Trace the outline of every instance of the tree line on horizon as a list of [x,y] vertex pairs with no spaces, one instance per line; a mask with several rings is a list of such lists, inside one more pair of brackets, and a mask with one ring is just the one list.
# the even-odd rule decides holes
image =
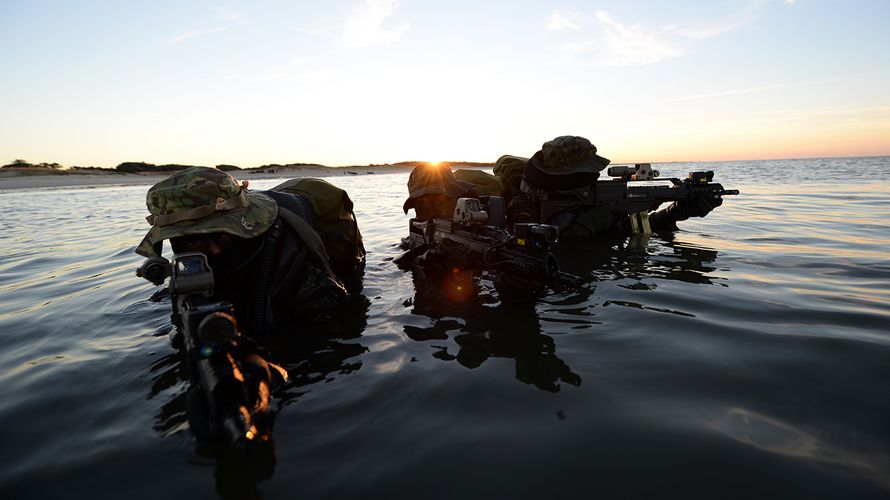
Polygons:
[[[21,159],[16,159],[0,168],[11,169],[43,170],[61,173],[67,170],[88,170],[111,171],[122,173],[154,173],[173,172],[190,168],[196,165],[172,164],[164,164],[160,165],[144,162],[123,162],[112,169],[92,166],[86,167],[75,166],[66,167],[58,163],[31,163]],[[431,163],[424,161],[401,161],[403,162],[392,163],[360,165],[353,165],[341,167],[331,167],[319,164],[309,163],[269,164],[251,168],[242,168],[234,165],[222,164],[214,166],[221,171],[256,171],[294,167],[347,168],[382,167],[395,166],[410,168]],[[485,167],[492,166],[492,162],[468,162],[444,161],[437,164],[449,167],[456,165],[467,166]]]

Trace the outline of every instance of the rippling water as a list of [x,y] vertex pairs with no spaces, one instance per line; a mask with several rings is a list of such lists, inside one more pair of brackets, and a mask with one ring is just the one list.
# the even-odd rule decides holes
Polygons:
[[[168,339],[170,304],[147,301],[155,288],[133,276],[140,259],[132,250],[145,231],[144,186],[0,191],[0,362],[1,498],[424,498],[676,497],[721,498],[890,498],[890,250],[889,157],[660,165],[663,175],[684,175],[689,169],[713,168],[724,185],[742,190],[708,218],[689,221],[671,238],[562,245],[558,253],[564,269],[588,278],[581,292],[548,295],[532,307],[503,305],[484,279],[476,296],[461,304],[434,301],[391,262],[408,221],[401,211],[407,174],[329,177],[352,195],[369,254],[363,301],[340,332],[276,354],[294,378],[278,397],[273,448],[244,460],[222,449],[196,444],[185,423],[182,380]],[[269,188],[279,180],[255,181],[253,187]]]

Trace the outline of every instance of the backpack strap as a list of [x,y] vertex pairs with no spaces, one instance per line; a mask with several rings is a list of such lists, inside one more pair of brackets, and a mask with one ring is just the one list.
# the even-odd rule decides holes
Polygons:
[[330,260],[322,240],[317,231],[313,229],[309,223],[291,211],[278,205],[279,210],[278,215],[294,229],[307,247],[315,256],[323,266],[325,270],[332,277],[336,276],[331,268]]

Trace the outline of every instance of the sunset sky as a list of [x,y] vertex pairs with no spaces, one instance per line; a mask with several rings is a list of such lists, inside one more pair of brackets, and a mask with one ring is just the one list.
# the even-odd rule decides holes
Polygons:
[[890,0],[581,1],[349,0],[325,1],[72,1],[0,0],[0,165],[15,160],[110,167],[125,161],[254,167],[266,163],[306,162],[343,165],[419,160],[493,161],[502,154],[531,155],[547,140],[559,135],[584,135],[613,161],[673,161],[890,155]]

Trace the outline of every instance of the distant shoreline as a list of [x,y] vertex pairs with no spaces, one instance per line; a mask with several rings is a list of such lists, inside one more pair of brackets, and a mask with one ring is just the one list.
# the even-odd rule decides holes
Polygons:
[[[175,172],[157,172],[123,173],[118,171],[101,169],[73,171],[59,170],[34,171],[28,170],[0,169],[0,192],[7,190],[67,187],[85,187],[94,186],[154,184]],[[331,167],[318,165],[304,166],[277,166],[273,168],[266,167],[263,171],[251,170],[237,170],[227,172],[239,180],[252,180],[306,177],[335,177],[361,175],[409,173],[415,165],[401,164],[339,167]],[[492,165],[451,163],[450,168],[480,169],[491,168]]]
[[[95,173],[48,172],[39,174],[10,171],[0,173],[0,190],[52,188],[59,187],[84,187],[88,186],[153,184],[169,176],[173,172],[141,173],[122,173],[114,171]],[[228,172],[239,180],[309,177],[326,177],[381,174],[406,173],[410,171],[410,167],[402,166],[331,167],[315,166],[317,167],[283,167],[271,172],[254,173],[248,170]]]

